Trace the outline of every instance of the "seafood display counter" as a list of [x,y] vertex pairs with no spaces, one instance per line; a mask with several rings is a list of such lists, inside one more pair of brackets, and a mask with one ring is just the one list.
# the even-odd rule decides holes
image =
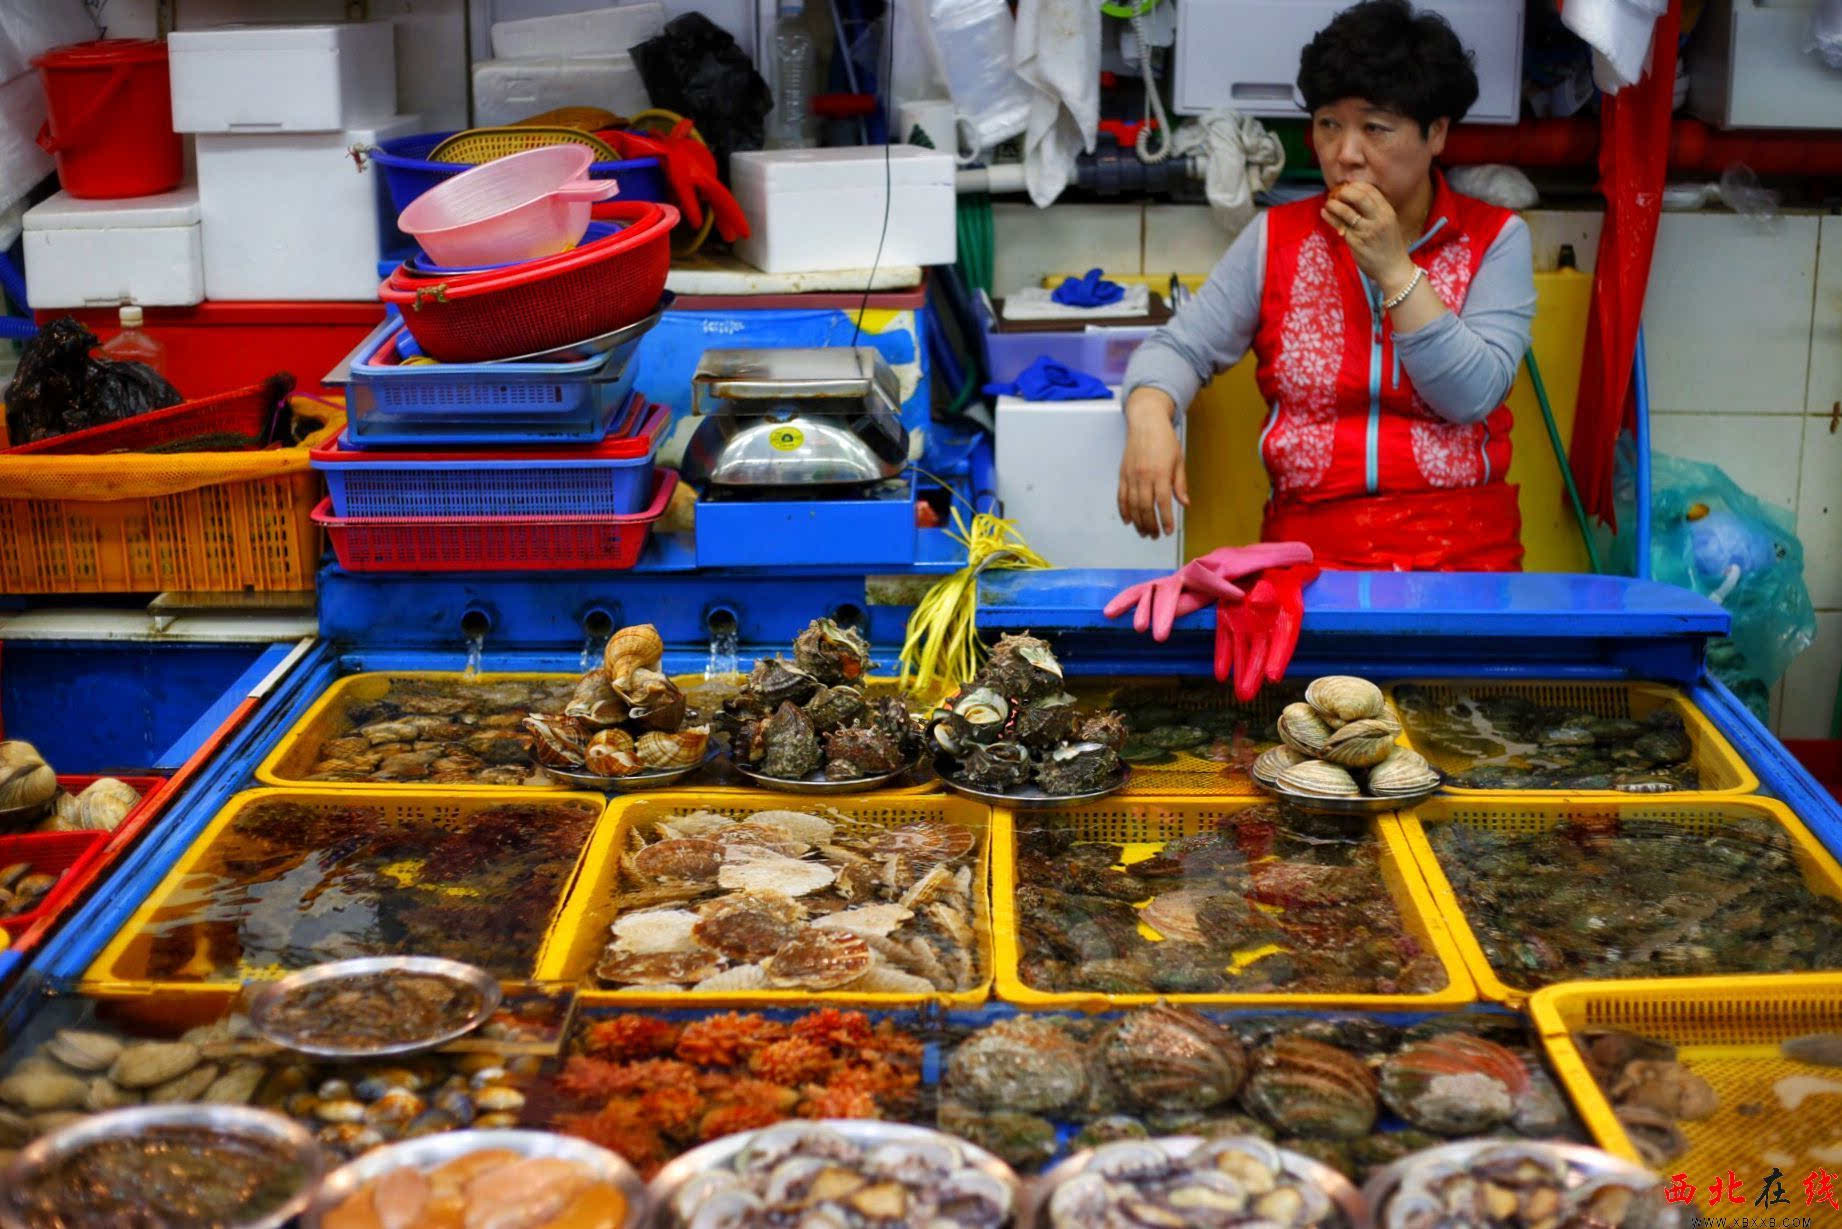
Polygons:
[[[313,645],[167,798],[165,820],[46,943],[0,1001],[0,1155],[115,1107],[195,1102],[273,1109],[310,1131],[333,1167],[403,1141],[514,1128],[573,1136],[654,1177],[707,1142],[797,1119],[878,1119],[952,1134],[1024,1178],[1017,1201],[965,1173],[963,1198],[984,1224],[1078,1206],[1087,1160],[1031,1185],[1077,1150],[1150,1137],[1260,1137],[1279,1149],[1269,1170],[1339,1172],[1340,1198],[1438,1143],[1482,1139],[1591,1143],[1665,1174],[1775,1164],[1787,1175],[1840,1163],[1842,1039],[1842,813],[1700,668],[1703,641],[1726,626],[1719,608],[1665,587],[1600,578],[1327,576],[1314,593],[1289,680],[1246,705],[1208,679],[1209,615],[1187,617],[1163,646],[1099,618],[1103,597],[1141,576],[1050,572],[987,578],[980,613],[1000,663],[959,693],[893,700],[902,611],[862,578],[788,577],[777,590],[713,577],[633,577],[614,596],[583,577],[537,586],[328,577],[323,626],[367,633]],[[283,974],[346,958],[458,959],[499,980],[504,1000],[483,1028],[411,1058],[332,1059],[289,1053],[255,1035],[248,996]],[[1254,767],[1284,742],[1293,765],[1323,751],[1340,716],[1300,697],[1322,675],[1372,679],[1360,771],[1393,756],[1437,775],[1439,793],[1360,816],[1323,814],[1273,799]],[[987,805],[921,767],[889,788],[814,797],[809,789],[900,751],[911,734],[1005,798],[1008,761],[980,750],[1011,739],[1031,772],[1106,751],[1133,769],[1115,793],[1075,805]],[[835,1187],[859,1223],[893,1223],[940,1198],[873,1166]],[[582,638],[582,611],[651,620],[659,644],[638,662]],[[738,681],[705,677],[713,607],[742,629]],[[678,780],[633,786],[642,736],[652,756],[695,742]],[[457,611],[486,611],[487,638],[470,663],[441,632]],[[1172,1160],[1148,1198],[1202,1199],[1211,1185]],[[781,790],[752,789],[733,762],[758,753],[789,769]],[[1297,1224],[1343,1205],[1300,1196]],[[854,605],[859,640],[821,620]],[[353,1031],[328,993],[323,1032]],[[725,1199],[766,1199],[731,1176]],[[673,1203],[660,1223],[699,1223]]]

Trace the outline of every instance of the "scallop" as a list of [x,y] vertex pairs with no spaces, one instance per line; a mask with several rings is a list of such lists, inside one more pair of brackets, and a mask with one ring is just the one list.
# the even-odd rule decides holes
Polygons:
[[863,937],[847,931],[829,931],[809,928],[782,946],[764,965],[769,984],[777,988],[834,989],[858,978],[868,970],[875,959]]
[[806,812],[786,810],[766,810],[753,813],[746,817],[745,822],[752,824],[772,824],[784,829],[794,838],[812,846],[830,843],[834,837],[836,825],[829,820]]
[[772,854],[724,862],[717,874],[717,882],[723,888],[736,891],[776,892],[789,897],[798,897],[827,887],[836,880],[836,871],[827,866]]
[[673,838],[647,845],[632,855],[633,870],[652,878],[703,882],[715,878],[722,864],[723,850],[716,842],[699,838]]
[[769,988],[766,972],[760,964],[743,964],[711,975],[694,984],[691,989],[696,992],[738,992],[760,990]]
[[1306,689],[1305,702],[1318,712],[1333,729],[1351,721],[1379,716],[1384,710],[1385,700],[1380,688],[1370,681],[1356,676],[1334,675],[1317,678]]
[[1341,766],[1320,760],[1309,760],[1279,774],[1277,784],[1282,788],[1305,796],[1331,798],[1360,796],[1361,791],[1351,774]]
[[655,909],[627,913],[616,919],[611,928],[617,950],[639,954],[645,954],[687,950],[695,945],[693,931],[699,921],[699,914],[688,910],[670,909]]
[[817,919],[812,923],[816,928],[842,930],[866,936],[886,938],[898,927],[913,916],[912,910],[895,903],[880,903],[849,908]]
[[924,860],[949,861],[969,853],[977,841],[972,829],[929,818],[878,834],[867,843],[870,852],[879,856],[903,854]]
[[699,981],[717,971],[720,959],[714,954],[703,950],[639,954],[610,949],[595,968],[596,976],[605,981],[626,984],[682,983]]
[[694,941],[735,960],[752,962],[766,959],[801,930],[806,911],[788,896],[772,892],[741,892],[707,903],[701,910],[701,919],[693,923],[692,934]]

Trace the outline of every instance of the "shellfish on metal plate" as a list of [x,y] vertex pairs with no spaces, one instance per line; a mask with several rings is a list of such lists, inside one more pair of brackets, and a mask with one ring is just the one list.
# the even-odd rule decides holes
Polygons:
[[1284,744],[1313,760],[1323,757],[1332,730],[1319,713],[1307,703],[1297,702],[1286,706],[1277,719],[1276,730]]
[[662,638],[654,625],[644,624],[620,628],[613,633],[603,651],[603,669],[606,679],[613,687],[625,691],[632,675],[637,669],[655,669],[661,664],[664,648]]
[[1440,776],[1419,753],[1407,748],[1397,746],[1390,751],[1387,757],[1370,769],[1367,780],[1368,793],[1378,797],[1398,797],[1417,794],[1436,787],[1440,782]]
[[1250,771],[1255,780],[1269,786],[1275,784],[1281,773],[1306,762],[1311,756],[1283,743],[1263,752],[1254,760]]
[[666,770],[692,767],[701,762],[709,740],[709,730],[705,727],[687,727],[674,731],[649,731],[640,735],[635,744],[634,750],[641,763],[649,769]]
[[1577,1172],[1561,1150],[1535,1142],[1510,1142],[1474,1148],[1455,1144],[1429,1150],[1406,1164],[1397,1186],[1378,1211],[1378,1224],[1391,1229],[1435,1229],[1446,1225],[1593,1226],[1605,1229],[1658,1223],[1660,1180],[1632,1166],[1607,1167],[1592,1173]]
[[998,740],[1010,718],[1011,708],[1005,697],[990,688],[972,687],[945,701],[934,715],[933,730],[935,739],[941,749],[952,755],[960,755],[969,744],[990,743]]
[[1096,1147],[1073,1176],[1053,1183],[1047,1201],[1047,1220],[1052,1229],[1087,1229],[1098,1226],[1275,1226],[1286,1229],[1342,1223],[1341,1211],[1316,1181],[1297,1172],[1299,1161],[1289,1167],[1282,1151],[1257,1138],[1204,1139],[1183,1156],[1175,1153],[1174,1142],[1125,1140]]
[[1011,1179],[983,1167],[956,1138],[917,1129],[912,1135],[860,1143],[827,1126],[785,1123],[759,1130],[725,1168],[698,1173],[671,1194],[665,1206],[669,1223],[683,1229],[739,1229],[755,1225],[796,1225],[811,1229],[858,1229],[861,1225],[886,1229],[996,1229],[1011,1222],[1015,1200]]
[[1353,719],[1335,729],[1326,741],[1324,758],[1348,767],[1367,768],[1380,763],[1388,757],[1400,732],[1399,723],[1388,717]]
[[819,618],[808,625],[793,641],[795,664],[823,685],[830,686],[854,682],[866,674],[870,666],[870,645],[856,630],[842,626],[830,618]]

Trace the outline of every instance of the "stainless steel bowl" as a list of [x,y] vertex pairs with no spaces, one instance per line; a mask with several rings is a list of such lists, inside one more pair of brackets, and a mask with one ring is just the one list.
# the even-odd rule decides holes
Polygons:
[[[824,1128],[868,1149],[890,1142],[929,1140],[943,1142],[960,1150],[972,1165],[1004,1183],[1012,1191],[1014,1208],[1023,1208],[1022,1184],[1010,1167],[989,1152],[955,1136],[925,1127],[871,1120],[820,1119],[798,1124]],[[660,1229],[674,1229],[678,1222],[669,1214],[670,1202],[679,1189],[698,1174],[731,1167],[736,1156],[762,1133],[777,1127],[766,1127],[719,1138],[685,1153],[658,1171],[648,1186]]]
[[[1364,1197],[1346,1177],[1318,1161],[1260,1140],[1261,1145],[1274,1148],[1280,1158],[1282,1170],[1302,1183],[1315,1186],[1327,1196],[1342,1215],[1345,1229],[1370,1229],[1370,1208]],[[1029,1186],[1026,1203],[1016,1223],[1020,1229],[1049,1229],[1048,1207],[1055,1190],[1087,1169],[1092,1162],[1095,1149],[1085,1149],[1070,1156],[1043,1173]],[[1180,1159],[1209,1140],[1196,1136],[1167,1136],[1145,1141],[1163,1149],[1174,1158]]]
[[[1375,1229],[1389,1229],[1388,1208],[1395,1194],[1411,1175],[1430,1168],[1467,1167],[1493,1152],[1544,1157],[1565,1165],[1576,1186],[1593,1179],[1607,1178],[1620,1181],[1640,1192],[1647,1189],[1663,1190],[1662,1179],[1640,1166],[1597,1148],[1578,1144],[1520,1140],[1486,1139],[1461,1141],[1431,1147],[1409,1155],[1373,1173],[1364,1185],[1362,1194],[1370,1210]],[[1657,1200],[1651,1216],[1625,1221],[1625,1229],[1637,1229],[1641,1226],[1664,1229],[1682,1224],[1681,1208]]]
[[311,1203],[325,1168],[325,1156],[309,1131],[281,1114],[247,1107],[181,1104],[133,1107],[96,1114],[30,1143],[0,1174],[0,1228],[29,1229],[6,1192],[18,1191],[23,1183],[52,1164],[107,1139],[142,1137],[149,1130],[165,1127],[205,1128],[222,1135],[255,1141],[285,1153],[304,1170],[300,1190],[267,1216],[237,1223],[233,1229],[279,1229],[304,1212]]
[[716,757],[716,752],[710,751],[696,764],[682,768],[646,770],[623,777],[607,777],[581,770],[558,767],[542,764],[538,765],[547,776],[575,787],[596,790],[606,793],[623,793],[662,788],[678,783],[707,767]]
[[487,1150],[509,1150],[529,1158],[554,1158],[578,1163],[620,1190],[628,1205],[622,1229],[639,1229],[649,1221],[651,1207],[647,1186],[625,1160],[611,1151],[575,1137],[539,1130],[492,1129],[458,1131],[396,1143],[374,1150],[334,1171],[321,1185],[303,1219],[306,1229],[318,1229],[324,1217],[366,1184],[399,1168],[431,1169],[471,1153]]
[[[249,1014],[251,1028],[262,1038],[301,1054],[334,1059],[361,1059],[406,1055],[428,1050],[463,1036],[486,1022],[501,1003],[501,986],[487,971],[463,962],[433,957],[370,957],[317,965],[264,985],[252,995]],[[468,986],[480,995],[479,1005],[463,1020],[427,1036],[404,1042],[358,1047],[340,1047],[317,1042],[290,1033],[274,1019],[275,1013],[291,996],[307,988],[328,982],[375,975],[381,973],[401,973],[436,977]]]

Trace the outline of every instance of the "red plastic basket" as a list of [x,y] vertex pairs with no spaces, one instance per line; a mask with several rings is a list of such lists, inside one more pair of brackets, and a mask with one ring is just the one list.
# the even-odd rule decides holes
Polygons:
[[0,866],[28,863],[32,873],[60,874],[59,881],[39,904],[28,912],[0,916],[0,925],[21,931],[61,907],[62,901],[74,893],[73,885],[83,874],[89,864],[97,860],[109,838],[110,833],[99,831],[28,833],[0,837]]
[[339,518],[332,515],[330,498],[322,501],[312,514],[315,522],[327,531],[341,565],[349,571],[462,572],[471,571],[616,570],[631,568],[638,560],[654,522],[663,515],[679,480],[675,470],[657,469],[653,497],[647,510],[635,515],[569,518],[545,517],[442,518]]
[[485,362],[550,349],[621,328],[651,314],[657,308],[670,267],[670,233],[680,217],[675,207],[648,202],[626,202],[615,211],[624,227],[614,234],[555,256],[481,273],[434,278],[415,276],[400,265],[380,287],[380,298],[400,307],[406,326],[425,355],[449,363]]
[[5,449],[7,455],[100,455],[119,452],[135,452],[200,437],[240,435],[255,440],[267,438],[278,415],[285,415],[294,382],[292,376],[283,374],[261,383],[134,416],[127,419]]

